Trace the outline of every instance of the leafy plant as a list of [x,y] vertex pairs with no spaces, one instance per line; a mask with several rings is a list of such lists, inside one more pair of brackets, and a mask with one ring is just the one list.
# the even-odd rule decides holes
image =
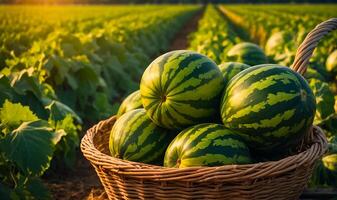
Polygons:
[[0,177],[2,189],[0,194],[5,197],[9,197],[12,199],[29,199],[38,197],[42,199],[48,198],[49,194],[45,191],[45,187],[39,179],[39,177],[48,169],[56,146],[61,138],[61,134],[53,129],[47,121],[39,119],[29,108],[18,103],[14,104],[6,100],[1,109],[0,110],[0,148],[1,152],[0,157]]

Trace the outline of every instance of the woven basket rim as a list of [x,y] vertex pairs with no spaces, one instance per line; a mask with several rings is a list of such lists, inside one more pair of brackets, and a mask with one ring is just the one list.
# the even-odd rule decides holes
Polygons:
[[[114,123],[116,119],[116,115],[110,118],[102,121],[90,128],[81,140],[81,149],[85,157],[93,164],[110,170],[121,175],[144,179],[148,179],[160,181],[178,180],[189,181],[220,181],[217,175],[222,178],[221,182],[225,182],[251,180],[281,175],[292,170],[296,170],[299,166],[306,165],[314,162],[326,152],[327,148],[327,141],[324,133],[321,128],[313,125],[311,130],[312,144],[305,150],[294,155],[289,156],[280,160],[274,161],[260,162],[251,164],[237,165],[228,165],[212,167],[200,167],[178,168],[171,168],[124,160],[113,157],[98,150],[94,144],[94,139],[100,128],[110,123]],[[208,176],[211,172],[212,176]],[[223,179],[224,176],[226,180]]]

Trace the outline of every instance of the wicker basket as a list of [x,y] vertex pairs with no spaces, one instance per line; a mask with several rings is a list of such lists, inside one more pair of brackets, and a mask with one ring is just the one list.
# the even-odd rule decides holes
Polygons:
[[[109,119],[100,122],[88,130],[81,143],[81,149],[84,155],[91,163],[94,167],[104,187],[109,199],[274,199],[298,199],[311,175],[315,162],[323,155],[327,148],[327,142],[323,132],[318,126],[313,126],[303,143],[300,153],[283,159],[278,161],[273,161],[243,165],[229,165],[217,167],[196,167],[180,169],[174,168],[168,168],[123,160],[111,157],[108,148],[110,131],[116,119],[114,116]],[[313,52],[318,42],[324,35],[337,28],[337,19],[331,19],[320,24],[312,31],[308,35],[304,41],[298,49],[292,69],[302,74],[306,72],[306,67]]]

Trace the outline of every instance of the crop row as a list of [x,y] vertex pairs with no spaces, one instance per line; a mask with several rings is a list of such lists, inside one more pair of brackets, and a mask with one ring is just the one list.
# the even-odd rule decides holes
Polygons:
[[[314,28],[317,24],[333,16],[336,10],[336,6],[319,6],[315,8],[308,6],[310,12],[299,11],[292,7],[288,9],[281,5],[273,6],[257,6],[245,5],[221,6],[217,7],[209,5],[206,9],[202,19],[200,21],[197,31],[190,36],[190,48],[206,55],[214,60],[217,64],[233,61],[241,62],[249,60],[241,58],[247,52],[249,47],[248,43],[242,43],[252,41],[260,46],[264,51],[261,55],[265,53],[269,59],[259,63],[275,63],[286,66],[291,66],[295,56],[296,50],[308,32]],[[310,62],[308,70],[305,75],[316,97],[317,107],[314,123],[319,126],[323,127],[330,142],[330,152],[322,159],[320,164],[317,168],[312,180],[312,185],[335,185],[334,177],[337,177],[337,173],[330,170],[332,166],[336,165],[335,157],[336,153],[337,115],[337,111],[335,103],[337,76],[336,64],[337,40],[337,34],[334,32],[322,40],[316,50]],[[258,61],[254,57],[249,59],[250,62]],[[258,53],[255,49],[253,53]],[[228,54],[234,54],[234,57]]]
[[241,41],[240,37],[236,33],[228,22],[224,17],[222,13],[220,13],[216,7],[212,5],[208,5],[205,10],[203,16],[199,22],[197,30],[191,34],[189,39],[190,41],[189,48],[205,55],[206,55],[217,63],[220,63],[225,60],[226,54],[229,49],[233,46]]

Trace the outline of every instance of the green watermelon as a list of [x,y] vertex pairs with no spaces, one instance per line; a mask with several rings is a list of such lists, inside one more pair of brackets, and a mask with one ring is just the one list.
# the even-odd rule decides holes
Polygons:
[[221,72],[217,65],[211,60],[205,56],[192,51],[179,50],[177,51],[172,51],[161,56],[154,60],[146,69],[141,79],[140,88],[141,97],[143,105],[148,115],[154,123],[162,127],[172,129],[180,129],[192,125],[204,122],[211,122],[211,118],[219,116],[218,108],[220,104],[220,97],[224,86]]
[[174,136],[169,130],[159,127],[152,122],[146,114],[145,109],[135,109],[124,114],[119,118],[118,118],[113,127],[110,134],[109,147],[112,156],[114,157],[131,161],[141,162],[151,164],[162,164],[165,151],[167,147],[170,143]]
[[243,63],[233,62],[226,62],[219,65],[219,67],[223,75],[224,79],[224,85],[228,85],[227,84],[235,75],[244,70],[250,67],[250,66]]
[[227,53],[227,57],[228,61],[239,62],[247,64],[253,66],[255,65],[267,63],[268,61],[266,56],[262,49],[257,45],[252,43],[244,42],[236,45],[231,48]]
[[280,52],[284,52],[286,48],[287,50],[294,49],[295,46],[294,39],[293,35],[291,33],[284,31],[280,31],[282,32],[277,32],[273,33],[267,41],[265,47],[265,51],[267,55],[270,55],[274,56],[279,54],[283,54]]
[[281,31],[282,32],[277,32],[272,34],[272,35],[267,41],[265,47],[265,51],[266,55],[271,59],[273,63],[278,63],[278,64],[286,66],[291,65],[294,59],[296,52],[292,49],[296,49],[296,45],[294,35],[293,37],[292,33]]
[[222,125],[216,124],[199,124],[188,128],[179,133],[166,150],[164,161],[164,167],[174,167],[179,168],[203,166],[218,166],[232,164],[247,164],[252,162],[251,159],[249,149],[243,141],[243,138],[237,133],[231,130],[227,129]]
[[313,122],[316,104],[314,95],[305,79],[296,72],[292,71],[291,68],[270,64],[251,67],[237,74],[229,83],[223,94],[221,105],[221,115],[224,125],[228,128],[242,133],[249,142],[249,146],[255,150],[264,153],[274,153],[279,155],[287,152],[277,152],[283,150],[287,151],[290,148],[296,146],[299,141],[309,129]]
[[137,90],[126,97],[120,106],[118,111],[117,114],[117,118],[124,114],[125,113],[131,110],[138,109],[138,108],[142,108],[142,104],[141,99],[140,90]]
[[326,67],[327,71],[332,73],[336,75],[337,73],[337,50],[336,50],[332,52],[327,59],[326,63]]

